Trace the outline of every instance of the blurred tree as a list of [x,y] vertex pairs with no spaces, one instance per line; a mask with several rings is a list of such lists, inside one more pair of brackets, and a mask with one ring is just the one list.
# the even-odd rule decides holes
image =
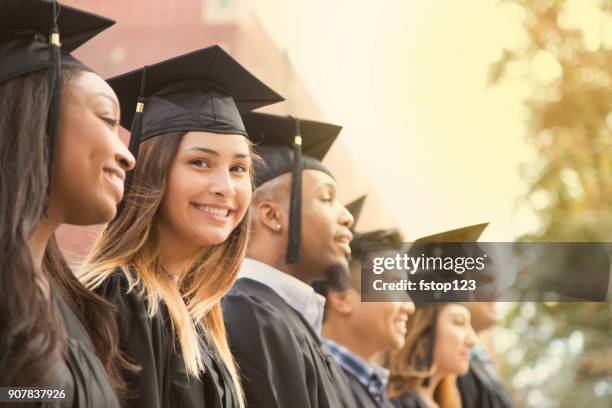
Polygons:
[[[507,5],[511,3],[522,11],[526,42],[520,48],[503,50],[501,57],[491,66],[489,79],[491,86],[510,78],[529,82],[531,91],[525,102],[528,113],[527,140],[536,150],[537,160],[522,167],[522,175],[530,186],[525,199],[538,215],[541,222],[538,230],[521,238],[526,241],[588,241],[611,242],[612,236],[612,1],[581,0],[576,2],[561,0],[500,0]],[[519,334],[513,347],[504,354],[505,363],[503,373],[507,383],[511,385],[519,406],[610,407],[612,398],[612,335],[611,327],[612,303],[517,303],[507,316],[506,328]],[[589,17],[576,23],[578,14]],[[515,73],[520,71],[523,75],[516,79]],[[577,6],[582,13],[574,13]]]

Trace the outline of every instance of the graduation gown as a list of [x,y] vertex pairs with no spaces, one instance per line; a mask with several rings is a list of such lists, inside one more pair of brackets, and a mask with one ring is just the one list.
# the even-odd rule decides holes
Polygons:
[[495,378],[490,375],[482,362],[476,358],[472,358],[470,362],[470,367],[468,373],[457,378],[457,385],[461,395],[462,404],[463,408],[479,407],[486,408],[511,408],[514,406],[510,398],[507,394],[502,384]]
[[58,290],[54,290],[54,299],[59,312],[63,320],[67,337],[67,355],[65,361],[56,368],[55,383],[49,387],[65,391],[65,398],[57,401],[40,403],[20,403],[15,405],[26,407],[30,406],[62,408],[95,408],[100,407],[119,408],[119,402],[108,379],[104,368],[95,353],[95,349],[88,333],[72,310],[66,303]]
[[222,304],[225,323],[231,348],[240,370],[248,408],[328,408],[355,407],[356,405],[345,375],[317,334],[302,316],[269,287],[252,279],[241,278],[224,298]]
[[120,348],[131,361],[143,368],[138,372],[126,372],[125,377],[132,395],[126,401],[125,407],[136,408],[158,408],[165,407],[180,408],[203,407],[226,408],[236,408],[238,405],[230,375],[205,333],[201,333],[200,342],[205,370],[198,379],[188,375],[178,341],[173,336],[170,317],[165,304],[161,303],[157,314],[152,317],[148,317],[145,299],[140,295],[141,291],[138,286],[128,293],[128,283],[123,271],[116,270],[98,289],[99,294],[118,307],[118,319],[120,334]]
[[401,395],[395,398],[391,399],[391,403],[394,408],[430,408],[418,395],[415,391],[411,391],[411,392]]
[[356,408],[379,408],[383,407],[386,408],[391,407],[390,402],[386,399],[381,403],[375,400],[373,396],[369,393],[367,389],[356,377],[345,371],[346,376],[347,378],[354,397],[356,401]]

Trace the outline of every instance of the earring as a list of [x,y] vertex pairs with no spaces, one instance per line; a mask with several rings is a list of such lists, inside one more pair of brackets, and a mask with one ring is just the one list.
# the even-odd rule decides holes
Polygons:
[[280,224],[276,224],[275,229],[276,231],[280,231],[281,227],[281,226]]

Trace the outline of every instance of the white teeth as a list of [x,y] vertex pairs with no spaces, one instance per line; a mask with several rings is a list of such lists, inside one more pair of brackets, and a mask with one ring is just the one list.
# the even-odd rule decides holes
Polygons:
[[109,181],[115,185],[120,189],[122,190],[123,188],[123,181],[119,176],[114,173],[107,172],[106,174]]
[[397,321],[396,325],[397,325],[398,330],[402,333],[405,333],[407,329],[406,326],[406,321]]
[[227,217],[229,214],[230,209],[224,209],[201,205],[196,204],[195,206],[200,210],[211,214],[216,216],[223,217]]

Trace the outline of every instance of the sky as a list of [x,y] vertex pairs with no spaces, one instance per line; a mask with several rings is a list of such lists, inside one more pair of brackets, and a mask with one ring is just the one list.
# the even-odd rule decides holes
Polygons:
[[[290,1],[250,0],[251,7],[279,47],[284,49],[327,119],[343,125],[341,140],[362,168],[409,239],[452,228],[487,221],[492,223],[481,240],[508,241],[523,233],[537,228],[537,220],[529,208],[519,201],[529,186],[520,178],[520,164],[534,160],[534,153],[525,140],[525,112],[521,101],[530,91],[516,79],[494,87],[487,87],[488,71],[491,63],[499,57],[504,47],[516,47],[526,42],[520,10],[515,6],[491,0],[410,0],[363,1],[359,0],[296,0]],[[555,68],[544,66],[544,75]]]

